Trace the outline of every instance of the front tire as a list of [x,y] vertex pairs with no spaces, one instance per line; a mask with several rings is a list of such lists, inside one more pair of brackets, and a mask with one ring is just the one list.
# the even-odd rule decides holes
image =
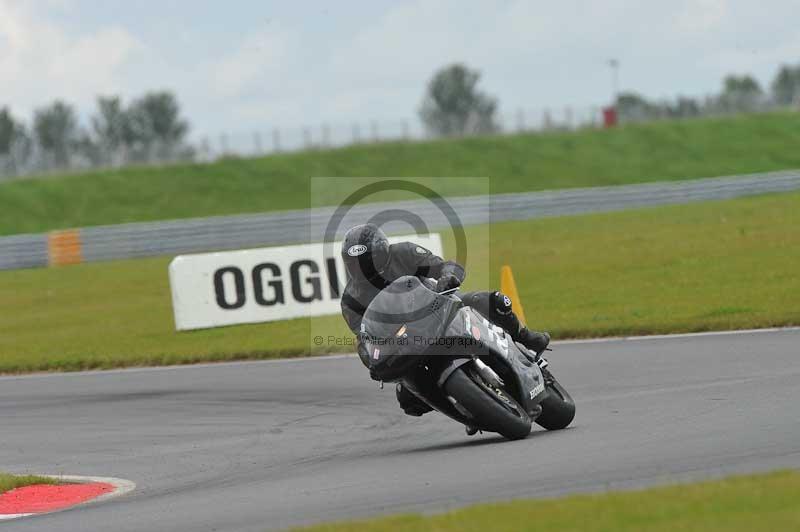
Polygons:
[[504,390],[498,390],[490,386],[471,367],[470,363],[453,372],[444,385],[445,392],[455,400],[474,417],[474,425],[480,429],[498,433],[510,440],[524,439],[530,432],[532,423],[530,418],[521,406]]
[[536,423],[548,430],[560,430],[565,428],[573,421],[575,414],[575,405],[573,400],[566,390],[552,375],[549,371],[543,370],[548,397],[541,402],[542,412],[536,419]]

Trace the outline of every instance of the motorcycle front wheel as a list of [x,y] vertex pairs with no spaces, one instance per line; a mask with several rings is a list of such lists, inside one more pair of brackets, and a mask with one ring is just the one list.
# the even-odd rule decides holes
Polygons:
[[505,390],[496,388],[484,381],[480,374],[468,364],[453,372],[444,385],[445,392],[474,417],[474,426],[482,430],[496,432],[511,440],[523,439],[530,433],[532,422],[529,416],[519,404]]
[[548,430],[560,430],[566,428],[574,419],[576,408],[573,400],[567,391],[553,376],[546,368],[543,372],[548,396],[539,404],[542,408],[542,412],[536,419],[536,423]]

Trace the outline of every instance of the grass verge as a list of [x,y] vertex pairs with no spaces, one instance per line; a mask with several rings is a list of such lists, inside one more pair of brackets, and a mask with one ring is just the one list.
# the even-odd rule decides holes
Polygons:
[[[254,159],[231,159],[212,164],[132,168],[61,177],[22,180],[0,184],[0,234],[39,232],[62,228],[302,208],[310,207],[310,177],[492,177],[491,193],[496,193],[684,179],[796,168],[800,166],[800,114],[780,113],[629,125],[611,130],[587,130],[565,133],[527,134],[414,143],[386,143],[280,155]],[[330,191],[315,189],[315,197],[328,204],[339,204],[342,192],[332,182]],[[486,193],[467,184],[454,190],[458,195]]]
[[491,530],[497,532],[548,530],[571,531],[628,531],[671,532],[675,531],[726,532],[761,530],[800,530],[800,473],[792,470],[762,475],[743,476],[714,481],[665,487],[636,491],[573,496],[550,500],[525,500],[496,504],[483,504],[435,516],[404,515],[346,523],[324,525],[292,530],[308,532],[413,532],[420,531],[455,532]]
[[[530,326],[553,332],[555,338],[667,333],[750,328],[800,324],[800,273],[800,193],[793,193],[620,212],[537,220],[468,228],[470,262],[467,289],[487,288],[486,278],[499,285],[499,267],[505,263],[512,265]],[[174,330],[167,274],[168,257],[81,265],[58,268],[0,272],[0,372],[71,370],[298,356],[336,351],[353,351],[351,346],[312,345],[312,336],[349,335],[339,315],[178,333]],[[446,253],[453,254],[453,244],[445,238]]]
[[4,473],[0,473],[0,494],[17,488],[33,485],[46,484],[55,484],[57,481],[51,478],[31,475],[25,475],[21,476],[8,474]]

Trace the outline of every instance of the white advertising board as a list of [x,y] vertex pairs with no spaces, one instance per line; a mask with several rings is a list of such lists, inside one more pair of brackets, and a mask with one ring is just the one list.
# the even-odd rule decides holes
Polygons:
[[[185,330],[208,328],[247,323],[255,323],[340,313],[340,297],[346,283],[346,275],[340,254],[341,242],[336,242],[332,249],[336,251],[333,257],[325,258],[323,244],[308,244],[178,256],[170,263],[169,273],[176,329]],[[411,241],[441,256],[442,250],[440,235],[435,233],[423,236],[407,235],[388,238],[391,243]]]

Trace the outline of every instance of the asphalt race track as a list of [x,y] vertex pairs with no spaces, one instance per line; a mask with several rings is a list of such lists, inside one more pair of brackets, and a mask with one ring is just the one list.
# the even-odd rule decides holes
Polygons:
[[260,531],[307,523],[403,511],[437,511],[479,501],[527,496],[540,497],[579,491],[632,487],[736,473],[800,466],[800,329],[781,331],[561,344],[550,358],[554,372],[574,396],[579,410],[572,429],[550,433],[538,429],[526,440],[508,443],[493,435],[466,436],[461,426],[435,413],[419,419],[405,417],[395,404],[393,388],[380,391],[354,357],[56,375],[0,377],[0,469],[16,472],[60,473],[122,477],[138,483],[135,492],[107,503],[1,524],[0,530],[115,531]]

